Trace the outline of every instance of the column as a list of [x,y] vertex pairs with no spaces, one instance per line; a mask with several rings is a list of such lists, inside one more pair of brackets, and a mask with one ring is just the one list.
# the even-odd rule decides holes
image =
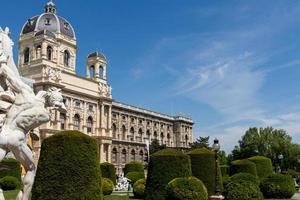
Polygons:
[[109,108],[107,118],[107,124],[109,137],[112,137],[112,108],[110,105]]
[[99,70],[100,64],[95,64],[94,67],[95,67],[94,70],[94,78],[99,79]]
[[108,144],[108,158],[107,162],[111,163],[112,149],[112,145],[110,144]]
[[105,105],[101,104],[101,136],[104,136],[105,135],[105,131],[104,118],[104,106]]
[[101,142],[99,146],[100,146],[99,152],[100,158],[100,163],[104,162],[104,156],[105,158],[104,151],[104,146]]

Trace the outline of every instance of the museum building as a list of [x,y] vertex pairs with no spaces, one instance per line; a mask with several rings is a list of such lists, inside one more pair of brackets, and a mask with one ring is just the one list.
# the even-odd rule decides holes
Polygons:
[[41,145],[41,141],[45,138],[52,135],[61,130],[79,130],[97,139],[99,142],[100,162],[112,162],[116,167],[117,171],[120,172],[126,163],[132,160],[139,160],[144,162],[147,158],[146,142],[155,139],[159,140],[160,144],[165,144],[169,147],[187,148],[192,141],[193,132],[192,134],[193,123],[192,119],[181,116],[171,116],[122,103],[113,99],[111,87],[108,82],[107,71],[109,68],[107,58],[100,52],[92,52],[87,56],[86,65],[86,78],[75,74],[77,48],[76,35],[71,24],[65,19],[56,14],[57,10],[56,5],[50,0],[45,6],[44,13],[33,17],[27,20],[22,29],[20,34],[19,43],[18,65],[21,75],[34,80],[34,88],[35,92],[53,87],[61,88],[64,99],[68,112],[63,114],[58,111],[51,110],[51,121],[41,126],[39,130],[39,138],[32,137],[32,147],[35,154],[35,159],[38,160],[39,153]]

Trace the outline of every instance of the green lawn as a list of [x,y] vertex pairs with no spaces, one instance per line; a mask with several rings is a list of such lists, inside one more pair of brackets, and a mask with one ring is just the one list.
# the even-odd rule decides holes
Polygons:
[[[129,200],[129,196],[125,193],[123,194],[119,194],[121,195],[115,194],[114,194],[107,196],[104,197],[104,200]],[[4,195],[6,200],[15,200],[18,193],[18,190],[13,190],[11,191],[4,191]]]

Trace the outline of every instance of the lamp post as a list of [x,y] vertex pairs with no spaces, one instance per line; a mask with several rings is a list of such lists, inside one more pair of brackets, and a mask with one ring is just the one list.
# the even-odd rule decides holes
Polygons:
[[210,197],[211,200],[217,200],[224,199],[224,198],[220,193],[218,186],[218,153],[220,149],[219,139],[218,141],[217,137],[214,141],[214,142],[212,146],[212,150],[214,151],[215,155],[215,186],[214,184],[215,188],[215,194]]
[[283,169],[283,154],[281,153],[278,155],[279,163],[280,161],[279,166],[279,172],[282,173]]

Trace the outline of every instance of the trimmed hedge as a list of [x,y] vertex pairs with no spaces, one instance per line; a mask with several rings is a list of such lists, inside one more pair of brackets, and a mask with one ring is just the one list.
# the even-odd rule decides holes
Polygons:
[[14,190],[20,187],[20,182],[16,177],[10,176],[6,176],[0,179],[0,185],[1,189],[5,191],[8,190]]
[[116,184],[116,170],[114,165],[110,163],[106,162],[100,164],[101,172],[103,178],[108,178],[112,181],[115,186]]
[[139,179],[138,182],[137,180],[133,186],[133,190],[134,196],[136,198],[143,199],[145,196],[145,186],[146,182],[145,179]]
[[143,172],[144,174],[144,165],[139,161],[132,161],[130,162],[125,165],[124,172],[125,175],[130,172]]
[[180,151],[173,149],[165,149],[155,153],[151,155],[149,164],[148,169],[148,174],[146,182],[146,193],[145,200],[165,200],[167,195],[166,186],[169,182],[175,178],[180,177],[188,177],[192,175],[191,170],[191,165],[189,156],[185,154]]
[[250,182],[258,186],[259,186],[259,182],[260,184],[258,177],[248,173],[237,173],[239,174],[234,174],[231,178],[230,176],[230,181],[237,181],[241,180]]
[[284,198],[288,199],[292,197],[295,193],[296,192],[295,188],[295,184],[293,179],[291,176],[287,175],[277,174],[273,174],[263,179],[260,185],[260,188],[265,198]]
[[63,131],[45,139],[42,144],[40,157],[35,180],[32,192],[32,199],[37,200],[51,200],[55,199],[64,200],[77,200],[81,199],[90,200],[99,200],[103,197],[101,189],[101,177],[99,161],[99,155],[98,151],[99,147],[97,140],[90,137],[78,131]]
[[20,162],[12,158],[6,158],[8,159],[3,159],[0,163],[0,178],[2,178],[6,176],[10,176],[15,177],[21,182],[21,167]]
[[263,156],[255,156],[248,158],[248,159],[256,165],[257,176],[261,178],[271,175],[273,172],[273,168],[271,159],[268,158]]
[[104,195],[109,195],[113,192],[114,188],[114,185],[112,181],[108,178],[102,178],[102,191]]
[[[214,191],[215,181],[215,154],[213,151],[203,148],[199,149],[196,149],[191,151],[187,153],[190,157],[191,161],[192,172],[193,176],[194,176],[202,181],[205,185],[207,189],[208,193],[209,196],[215,193]],[[223,189],[222,177],[220,167],[218,167],[218,187],[221,192]]]
[[208,199],[208,195],[207,190],[205,186],[202,181],[194,177],[185,177],[181,178],[176,178],[169,182],[166,188],[168,196],[167,197],[168,200],[206,200]]
[[262,194],[260,191],[259,186],[249,181],[241,180],[237,180],[239,181],[230,181],[226,186],[224,189],[224,194],[227,200],[262,200],[264,199]]
[[129,179],[131,183],[131,184],[135,184],[136,181],[140,179],[144,179],[145,177],[144,172],[128,172],[125,177]]
[[232,161],[230,169],[230,174],[231,176],[237,173],[249,173],[254,175],[257,176],[256,166],[255,163],[252,162],[246,159],[242,160],[238,160]]

